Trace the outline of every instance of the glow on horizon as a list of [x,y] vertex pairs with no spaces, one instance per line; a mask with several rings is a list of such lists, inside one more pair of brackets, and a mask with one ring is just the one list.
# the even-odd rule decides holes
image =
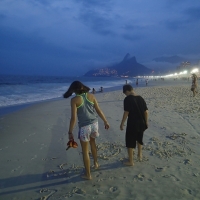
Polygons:
[[186,69],[185,71],[178,73],[171,74],[163,76],[164,77],[170,77],[174,76],[183,75],[187,74],[188,72]]
[[200,69],[196,68],[194,69],[189,73],[198,73],[200,71],[198,70]]
[[[178,73],[177,72],[172,74],[157,76],[136,76],[139,78],[164,78],[165,77],[167,78],[170,77],[168,78],[172,77],[176,77],[181,75],[185,75],[188,74],[188,71],[186,70],[183,71]],[[199,73],[199,69],[197,68],[193,69],[192,69],[190,73],[190,74],[195,73]]]

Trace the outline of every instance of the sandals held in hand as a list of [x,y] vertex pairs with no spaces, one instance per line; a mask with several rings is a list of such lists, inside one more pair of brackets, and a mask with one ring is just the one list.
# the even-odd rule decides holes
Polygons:
[[67,151],[70,147],[77,148],[78,146],[78,144],[73,140],[69,140],[67,144],[67,149],[66,149]]

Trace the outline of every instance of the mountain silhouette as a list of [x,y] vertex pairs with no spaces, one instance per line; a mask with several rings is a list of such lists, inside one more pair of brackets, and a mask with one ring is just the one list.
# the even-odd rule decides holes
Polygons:
[[135,56],[131,57],[132,56],[128,53],[127,53],[122,61],[109,67],[105,67],[93,70],[88,71],[84,76],[94,76],[98,77],[107,76],[137,76],[142,75],[140,76],[146,75],[150,75],[152,71],[152,70],[137,62]]

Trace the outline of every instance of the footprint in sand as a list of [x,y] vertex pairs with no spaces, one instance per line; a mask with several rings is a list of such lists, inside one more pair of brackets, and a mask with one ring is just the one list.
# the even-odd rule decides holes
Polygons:
[[114,192],[118,190],[118,188],[116,187],[112,187],[108,190],[111,192]]
[[198,177],[200,175],[197,173],[193,173],[193,176]]
[[176,181],[180,181],[180,179],[178,179],[175,175],[171,174],[167,175],[163,175],[162,177],[167,178],[171,178]]
[[155,167],[155,171],[157,172],[161,172],[165,171],[166,168],[169,168],[169,166],[164,166],[166,167]]
[[67,170],[68,175],[69,174],[73,173],[74,174],[80,174],[83,170],[84,168],[81,166],[76,165],[74,164],[70,167],[66,167],[67,165],[67,163],[62,163],[64,164],[59,165],[59,168],[62,170]]
[[185,194],[193,195],[192,194],[192,190],[188,189],[182,189]]
[[137,180],[142,181],[146,178],[145,177],[143,174],[139,174],[134,177],[134,181],[136,180],[139,181]]
[[30,159],[33,160],[37,158],[37,155],[35,155]]
[[155,170],[157,172],[161,172],[165,171],[166,167],[156,167]]
[[79,194],[85,194],[87,192],[81,189],[82,188],[75,187],[72,191],[73,194],[76,194],[74,193]]
[[65,198],[64,199],[73,197],[74,194],[78,194],[80,196],[84,196],[86,193],[87,192],[83,190],[80,188],[76,187],[71,190],[73,191],[68,192],[64,195],[59,198],[59,199],[63,198],[61,199]]
[[28,135],[30,136],[35,135],[37,133],[32,133],[30,134]]
[[103,179],[98,179],[97,182],[98,182],[106,180],[106,179],[101,178]]
[[26,139],[21,143],[25,143],[29,141]]
[[65,169],[65,166],[67,166],[67,163],[62,163],[64,164],[59,165],[59,168],[63,170]]
[[18,167],[10,171],[12,172],[12,173],[19,170],[21,167],[22,166],[18,166]]
[[186,159],[182,162],[186,165],[189,164],[191,164],[191,163],[190,159]]
[[62,176],[66,174],[68,172],[64,172],[60,173],[53,171],[55,170],[50,170],[47,174],[47,178],[49,178],[53,177]]
[[49,197],[53,195],[53,194],[57,192],[57,190],[52,190],[44,188],[45,189],[41,189],[40,192],[41,193],[43,193],[50,192],[50,193],[40,198],[40,200],[45,200],[49,199]]
[[45,161],[49,160],[53,160],[58,159],[56,157],[52,157],[52,158],[47,159],[49,158],[44,158],[41,160]]
[[96,190],[96,194],[101,194],[99,195],[104,194],[103,191],[102,191],[98,189]]

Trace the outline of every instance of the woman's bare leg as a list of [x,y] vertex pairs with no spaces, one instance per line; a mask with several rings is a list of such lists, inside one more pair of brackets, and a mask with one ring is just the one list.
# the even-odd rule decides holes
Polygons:
[[83,160],[85,168],[85,175],[81,177],[89,180],[92,179],[90,171],[90,165],[89,150],[88,152],[89,148],[89,142],[84,142],[80,140],[81,145],[82,149],[83,156]]
[[90,137],[90,142],[91,150],[94,161],[94,166],[96,170],[98,167],[99,167],[97,159],[97,149],[96,145],[95,138]]

